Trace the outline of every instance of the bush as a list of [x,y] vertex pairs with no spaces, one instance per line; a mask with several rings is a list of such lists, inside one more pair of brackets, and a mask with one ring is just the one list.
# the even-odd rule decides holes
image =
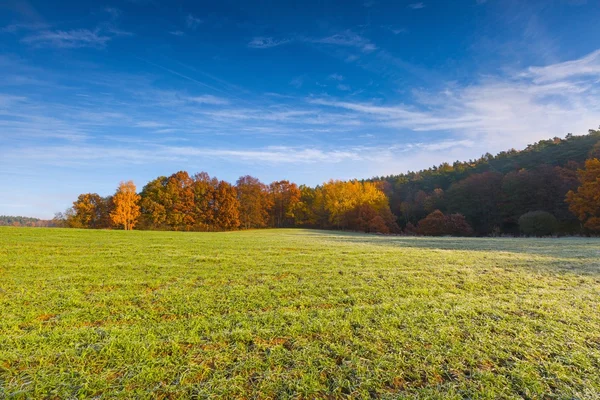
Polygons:
[[461,214],[456,213],[451,215],[447,217],[447,224],[451,235],[456,236],[471,236],[473,233],[473,229],[467,221],[465,217]]
[[558,222],[554,215],[545,211],[533,211],[522,215],[518,220],[520,231],[526,235],[531,236],[548,236],[554,234],[558,228]]
[[403,233],[406,235],[414,236],[418,234],[418,230],[417,229],[412,223],[408,222],[404,229]]
[[436,210],[420,221],[419,221],[417,230],[419,234],[430,236],[442,236],[446,235],[459,236],[472,236],[473,230],[462,214],[452,214],[448,216],[444,215],[441,211]]
[[428,215],[418,223],[418,232],[423,235],[428,236],[437,236],[450,235],[449,230],[447,224],[447,218],[440,210],[436,210]]
[[377,215],[369,221],[368,230],[367,232],[378,233],[382,233],[386,234],[390,233],[390,231],[384,220],[381,216]]
[[372,205],[365,204],[357,207],[348,214],[347,218],[349,222],[349,228],[369,233],[397,233],[400,229],[397,224],[394,216],[389,209],[389,207],[385,207],[379,210],[375,209]]

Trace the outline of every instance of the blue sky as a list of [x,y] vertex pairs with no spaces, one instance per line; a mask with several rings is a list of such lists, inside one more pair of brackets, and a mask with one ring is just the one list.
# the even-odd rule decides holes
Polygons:
[[542,138],[584,133],[600,124],[600,6],[598,1],[572,0],[518,1],[509,0],[417,1],[220,1],[216,2],[143,0],[113,1],[46,1],[0,0],[0,174],[7,180],[0,192],[0,214],[48,217],[67,208],[80,192],[112,193],[120,181],[133,179],[140,189],[148,180],[180,170],[203,172],[234,182],[240,175],[251,174],[268,183],[281,178],[312,185],[331,179],[365,178],[415,170],[446,161],[465,160],[511,148],[521,148]]

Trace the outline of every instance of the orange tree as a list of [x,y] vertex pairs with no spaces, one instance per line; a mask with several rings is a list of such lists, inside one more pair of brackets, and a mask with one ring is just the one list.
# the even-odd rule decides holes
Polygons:
[[117,226],[122,226],[126,230],[132,230],[135,225],[140,214],[140,209],[139,204],[140,197],[136,192],[136,185],[131,181],[126,182],[121,182],[113,198],[114,208],[110,215],[112,223]]
[[569,209],[584,223],[584,227],[592,231],[600,231],[600,160],[596,158],[586,160],[585,167],[583,170],[578,170],[578,174],[580,185],[576,191],[568,191],[566,200],[569,204]]

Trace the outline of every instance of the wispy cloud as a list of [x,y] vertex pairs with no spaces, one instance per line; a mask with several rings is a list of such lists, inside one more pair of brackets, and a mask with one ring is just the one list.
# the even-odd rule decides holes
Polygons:
[[421,9],[425,8],[425,4],[422,2],[418,2],[416,3],[412,3],[408,5],[408,8],[415,9]]
[[541,67],[530,67],[522,76],[533,78],[536,83],[550,82],[578,77],[600,77],[600,50],[596,50],[588,55],[579,59]]
[[79,30],[59,31],[61,30],[51,31],[47,30],[34,33],[24,37],[21,42],[40,47],[45,46],[49,46],[61,48],[73,48],[90,47],[101,48],[106,46],[111,37],[96,31],[91,31],[87,29],[77,29]]
[[297,76],[292,79],[289,84],[294,87],[298,89],[301,88],[304,82],[305,77],[303,76]]
[[152,146],[144,148],[139,146],[135,148],[121,147],[117,148],[97,145],[77,146],[69,145],[65,146],[43,146],[31,147],[19,150],[19,159],[34,159],[47,165],[84,165],[100,161],[113,162],[117,159],[119,164],[147,164],[154,163],[158,160],[169,161],[192,159],[198,156],[226,160],[232,162],[255,162],[275,164],[323,163],[337,163],[347,160],[360,160],[364,158],[357,149],[329,150],[315,148],[280,146],[269,146],[261,148],[249,149],[221,148],[194,146]]
[[0,29],[0,33],[17,33],[21,31],[33,31],[47,29],[51,26],[45,23],[17,23],[15,24],[11,24],[4,27]]
[[4,94],[0,93],[0,109],[9,107],[17,103],[26,101],[28,99],[24,96],[19,96],[7,94]]
[[358,160],[362,157],[355,151],[326,150],[315,148],[302,148],[282,146],[270,146],[262,149],[227,149],[205,148],[183,147],[170,147],[165,149],[167,154],[171,154],[178,157],[185,156],[198,156],[218,158],[234,161],[256,162],[282,164],[315,163],[337,163],[346,160]]
[[328,78],[333,80],[342,81],[344,80],[344,77],[342,75],[335,73],[334,73],[330,75],[329,76]]
[[282,45],[290,42],[290,39],[275,39],[271,37],[264,37],[255,37],[248,43],[248,47],[261,49],[270,48]]
[[186,17],[185,22],[188,29],[195,30],[203,23],[203,19],[198,18],[191,14],[188,14]]
[[199,96],[189,97],[188,100],[192,102],[200,104],[223,105],[229,104],[228,100],[223,98],[211,95],[203,95]]
[[375,51],[378,47],[368,39],[349,30],[322,38],[308,40],[314,43],[318,43],[332,45],[340,46],[353,47],[360,49],[363,53],[369,53]]
[[114,7],[108,7],[106,8],[105,9],[105,13],[106,12],[110,15],[113,20],[118,18],[120,17],[122,13],[121,10]]
[[[600,52],[595,52],[580,59],[541,67],[530,68],[506,77],[484,78],[478,83],[463,87],[451,86],[441,92],[433,93],[428,97],[437,100],[419,104],[423,97],[416,99],[417,103],[411,106],[403,105],[384,105],[375,103],[351,102],[328,99],[309,99],[310,103],[350,110],[371,119],[373,124],[415,131],[442,131],[451,132],[461,137],[478,138],[492,150],[526,144],[537,139],[553,135],[562,136],[568,132],[584,132],[589,128],[597,125],[600,112],[600,90],[597,79],[600,74],[597,63]],[[587,80],[578,79],[585,76],[592,78]]]
[[154,121],[140,121],[135,124],[135,127],[146,128],[163,128],[168,125],[166,125],[166,124]]
[[175,30],[177,31],[172,31],[168,32],[172,35],[177,36],[184,36],[184,32],[179,30]]
[[31,24],[16,24],[10,25],[2,29],[3,32],[18,33],[22,31],[28,31],[21,39],[21,42],[37,47],[76,48],[82,48],[86,47],[95,48],[104,48],[111,39],[120,36],[131,36],[134,34],[118,28],[116,22],[120,17],[122,13],[118,8],[107,7],[103,11],[109,15],[109,19],[98,23],[95,29],[50,29],[49,25],[41,23]]
[[407,33],[408,31],[408,29],[407,28],[390,25],[384,25],[380,27],[391,32],[395,35],[397,35],[403,33]]
[[350,86],[346,84],[341,84],[341,83],[336,86],[338,90],[345,91],[350,91],[351,89],[351,87]]

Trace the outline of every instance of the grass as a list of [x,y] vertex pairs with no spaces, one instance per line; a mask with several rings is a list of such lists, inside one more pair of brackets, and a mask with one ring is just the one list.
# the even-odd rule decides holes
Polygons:
[[274,230],[215,233],[138,232],[0,228],[0,398],[331,398],[369,398],[496,399],[501,398],[600,399],[600,241],[596,239],[501,239],[407,238],[302,230]]

